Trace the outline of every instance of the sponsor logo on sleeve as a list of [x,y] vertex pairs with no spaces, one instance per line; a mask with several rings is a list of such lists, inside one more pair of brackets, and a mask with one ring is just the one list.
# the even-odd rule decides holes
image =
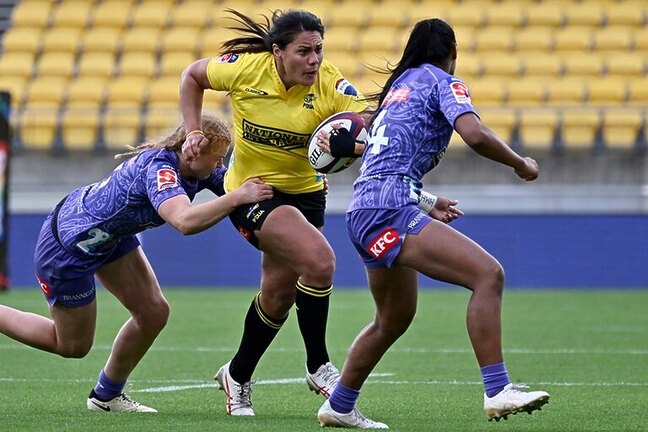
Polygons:
[[335,87],[336,91],[344,95],[352,96],[356,96],[358,95],[357,91],[349,81],[348,82],[345,78],[341,78],[336,81]]
[[462,104],[471,103],[471,98],[467,87],[462,81],[456,80],[452,80],[449,85],[456,102]]
[[391,228],[388,228],[381,233],[371,242],[367,248],[367,251],[376,258],[381,258],[392,248],[399,243],[400,238],[397,232]]
[[237,61],[239,57],[239,55],[234,53],[227,53],[222,55],[216,59],[215,63],[233,63]]
[[177,186],[177,176],[176,172],[172,169],[166,168],[162,168],[157,170],[157,187],[158,191],[162,191],[169,188]]

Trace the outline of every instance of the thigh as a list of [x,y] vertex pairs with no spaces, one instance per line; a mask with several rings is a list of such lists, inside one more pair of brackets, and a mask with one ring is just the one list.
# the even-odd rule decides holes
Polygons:
[[367,275],[371,292],[376,305],[377,315],[377,319],[381,324],[386,325],[390,323],[400,322],[405,325],[404,318],[412,319],[416,312],[418,285],[418,277],[417,273],[414,269],[402,266],[395,266],[391,268],[384,267],[372,268],[367,268]]
[[86,342],[90,343],[93,340],[96,326],[96,300],[93,299],[90,303],[82,306],[74,307],[65,306],[58,303],[50,307],[50,312],[56,328],[56,334],[59,344],[64,345],[68,345],[75,342]]
[[334,259],[333,251],[328,242],[320,230],[309,223],[301,212],[293,206],[284,205],[277,208],[268,215],[262,227],[257,233],[260,248],[265,254],[272,255],[276,260],[281,261],[290,267],[296,273],[303,274],[309,265],[316,263],[328,262]]
[[142,249],[139,246],[124,255],[100,267],[97,272],[97,277],[104,287],[114,295],[129,311],[134,312],[140,311],[146,308],[154,307],[160,303],[165,301],[156,277],[151,266]]
[[475,242],[446,224],[434,220],[429,223],[417,234],[410,234],[406,238],[396,261],[398,265],[408,266],[432,278],[469,288],[473,287],[480,277],[485,272],[499,268],[499,262]]

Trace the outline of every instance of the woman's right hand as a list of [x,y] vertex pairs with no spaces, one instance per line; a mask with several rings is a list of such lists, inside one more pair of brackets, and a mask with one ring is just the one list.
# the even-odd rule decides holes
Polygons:
[[522,158],[523,163],[519,166],[514,169],[515,173],[522,179],[526,181],[532,181],[538,178],[539,172],[539,168],[537,162],[533,159],[529,157]]
[[257,178],[252,178],[245,181],[234,193],[238,194],[242,204],[252,203],[266,200],[272,198],[273,194],[273,188],[269,185]]

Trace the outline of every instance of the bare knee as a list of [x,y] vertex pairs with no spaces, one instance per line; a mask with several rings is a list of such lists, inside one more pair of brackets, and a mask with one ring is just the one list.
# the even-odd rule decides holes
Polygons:
[[139,327],[149,333],[153,333],[158,334],[163,330],[167,323],[170,316],[170,306],[164,298],[161,298],[150,304],[143,310],[135,312],[131,315],[137,323]]
[[325,286],[331,284],[335,270],[335,256],[332,250],[328,250],[314,256],[305,263],[303,271],[301,273],[303,280],[313,285],[320,286]]
[[415,314],[415,310],[413,311],[402,312],[399,314],[386,317],[376,317],[375,323],[377,326],[379,331],[384,339],[392,342],[396,340],[406,332],[413,320]]
[[494,295],[501,296],[504,288],[505,272],[503,268],[499,262],[495,261],[489,265],[481,272],[479,281],[476,285],[474,291],[478,291],[487,292]]
[[59,343],[57,347],[57,354],[65,358],[71,358],[80,359],[85,357],[90,351],[94,342],[92,338],[88,340],[81,340],[73,341],[69,342]]

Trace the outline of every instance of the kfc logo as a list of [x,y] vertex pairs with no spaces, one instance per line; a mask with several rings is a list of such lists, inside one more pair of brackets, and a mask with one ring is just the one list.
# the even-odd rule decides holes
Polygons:
[[157,187],[158,191],[162,191],[171,187],[177,186],[177,175],[175,171],[171,169],[167,168],[161,168],[163,169],[158,169],[157,174]]
[[39,283],[41,289],[46,296],[50,296],[51,294],[51,289],[48,284],[37,276],[37,279]]
[[370,244],[366,250],[376,258],[380,258],[394,246],[397,244],[400,239],[399,235],[394,229],[388,228],[376,237]]

